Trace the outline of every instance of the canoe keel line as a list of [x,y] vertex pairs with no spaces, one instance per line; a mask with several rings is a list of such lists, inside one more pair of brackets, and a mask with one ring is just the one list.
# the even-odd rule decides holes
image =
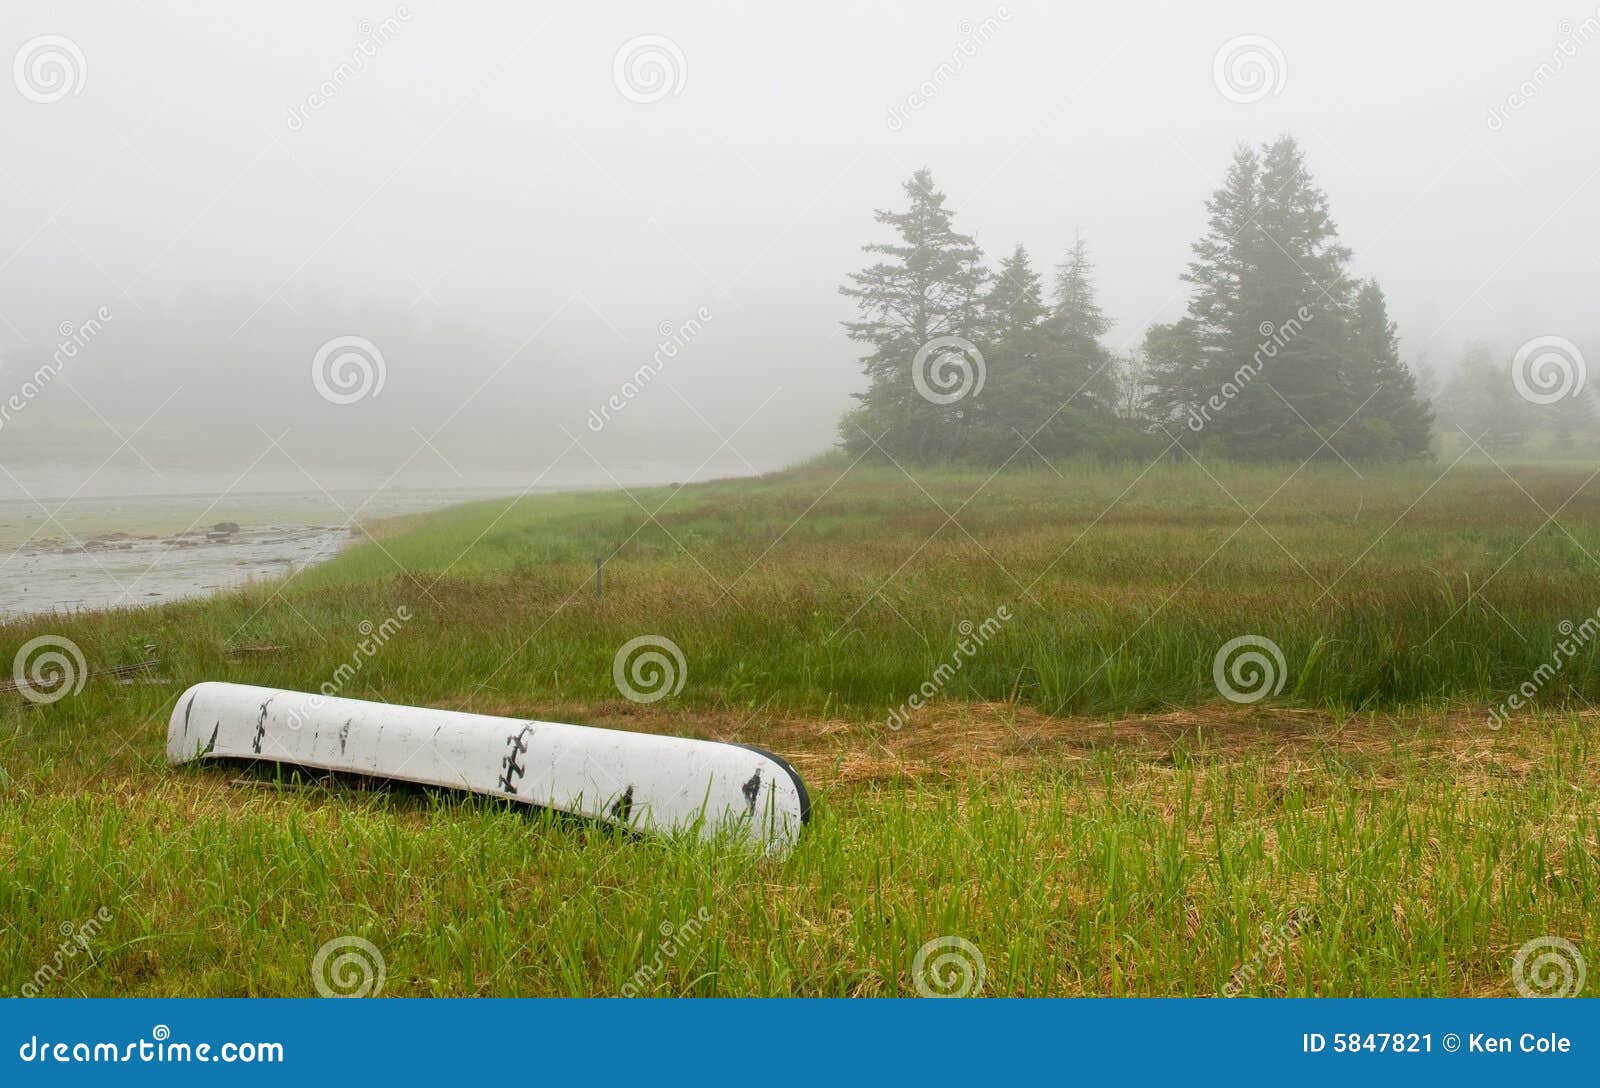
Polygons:
[[770,752],[743,745],[397,705],[208,681],[193,686],[180,697],[168,725],[167,758],[174,765],[200,760],[263,761],[491,795],[657,835],[696,834],[703,839],[725,836],[746,838],[769,853],[786,854],[809,817],[809,798],[801,778],[787,762]]

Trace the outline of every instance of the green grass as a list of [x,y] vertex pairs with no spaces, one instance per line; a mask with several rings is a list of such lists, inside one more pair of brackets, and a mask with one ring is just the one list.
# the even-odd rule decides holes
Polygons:
[[[1246,992],[1284,994],[1509,994],[1515,948],[1548,933],[1583,944],[1600,912],[1594,719],[1582,708],[1600,694],[1595,645],[1583,644],[1536,697],[1537,713],[1490,731],[1482,714],[1549,661],[1563,621],[1578,623],[1600,604],[1600,490],[1582,469],[1419,466],[1405,469],[1286,468],[1061,466],[1001,474],[856,465],[834,459],[757,481],[476,504],[378,526],[380,539],[284,583],[157,609],[19,621],[0,628],[5,654],[40,633],[70,637],[95,667],[135,660],[154,641],[171,686],[91,682],[77,695],[41,708],[7,696],[0,759],[0,981],[13,994],[56,954],[60,930],[106,909],[113,920],[45,989],[50,994],[311,994],[311,957],[330,938],[360,934],[381,948],[394,994],[905,994],[922,944],[959,935],[984,955],[987,994],[1214,994],[1243,966]],[[161,757],[166,717],[182,686],[206,678],[315,690],[398,605],[414,616],[347,681],[341,695],[729,738],[766,745],[794,758],[816,794],[816,822],[787,861],[753,859],[731,848],[634,841],[473,800],[237,779],[229,770],[167,769]],[[1211,664],[1222,643],[1248,633],[1273,639],[1287,663],[1283,692],[1247,710],[1219,700]],[[682,694],[644,707],[620,700],[610,673],[618,646],[647,632],[673,639],[688,662]],[[882,724],[957,648],[962,620],[978,623],[1004,605],[1013,616],[900,731]],[[1303,906],[1313,921],[1287,942],[1263,937]],[[663,928],[710,916],[659,961]],[[605,599],[591,584],[595,556],[607,557]]]

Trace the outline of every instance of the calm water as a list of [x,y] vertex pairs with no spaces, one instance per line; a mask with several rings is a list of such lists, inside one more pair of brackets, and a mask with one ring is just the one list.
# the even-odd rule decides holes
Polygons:
[[51,612],[135,606],[201,596],[256,580],[273,579],[323,560],[364,536],[347,525],[358,509],[360,522],[494,496],[462,491],[395,491],[361,506],[368,494],[286,493],[232,496],[221,502],[210,496],[127,496],[73,500],[63,505],[47,500],[0,500],[0,619]]
[[[254,580],[273,579],[322,560],[364,536],[350,525],[482,499],[520,495],[527,482],[511,474],[478,475],[468,483],[438,481],[438,486],[383,487],[370,481],[321,479],[328,490],[305,488],[306,478],[256,473],[247,492],[206,475],[100,470],[86,489],[84,470],[10,469],[0,481],[0,619],[41,613],[134,606],[202,596]],[[617,473],[626,486],[694,478],[695,467],[629,465]],[[533,493],[614,486],[614,479],[570,474],[543,479]],[[156,487],[185,489],[158,494]]]

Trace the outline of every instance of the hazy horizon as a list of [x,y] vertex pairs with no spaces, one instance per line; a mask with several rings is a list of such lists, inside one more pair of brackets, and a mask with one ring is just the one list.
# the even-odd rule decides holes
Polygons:
[[[872,212],[903,205],[902,182],[926,165],[993,263],[1019,241],[1048,269],[1081,231],[1092,249],[1113,350],[1136,344],[1150,323],[1179,317],[1189,292],[1179,278],[1234,147],[1290,132],[1302,142],[1359,273],[1384,283],[1407,361],[1444,371],[1476,340],[1505,355],[1526,338],[1555,334],[1591,346],[1600,203],[1583,197],[1596,173],[1583,128],[1600,84],[1600,10],[1567,4],[1406,8],[1360,3],[1334,20],[1273,5],[1130,5],[1071,13],[1029,3],[852,6],[789,20],[737,5],[533,12],[518,4],[355,3],[287,3],[256,24],[159,1],[109,9],[75,2],[0,16],[15,79],[0,103],[14,152],[0,171],[0,379],[11,389],[88,321],[100,323],[63,377],[0,427],[1,496],[97,472],[83,493],[189,477],[256,489],[271,480],[360,481],[350,487],[666,479],[775,469],[831,447],[838,417],[864,385],[838,286],[883,233]],[[382,385],[352,404],[330,403],[310,379],[319,348],[356,336],[382,352]],[[616,412],[602,409],[674,337],[676,353]]]

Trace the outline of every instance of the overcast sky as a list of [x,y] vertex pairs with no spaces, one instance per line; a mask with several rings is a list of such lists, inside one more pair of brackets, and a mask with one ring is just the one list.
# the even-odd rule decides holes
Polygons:
[[[305,442],[305,468],[385,478],[415,449],[401,476],[528,477],[564,454],[553,480],[602,470],[630,479],[774,467],[824,449],[861,378],[837,288],[913,169],[928,165],[966,228],[993,255],[1024,241],[1041,265],[1053,264],[1078,229],[1090,240],[1116,348],[1183,310],[1182,271],[1234,144],[1291,132],[1302,140],[1360,274],[1377,276],[1388,290],[1407,358],[1443,367],[1476,337],[1508,348],[1532,335],[1563,335],[1596,352],[1600,219],[1600,12],[1593,3],[1095,4],[569,4],[287,0],[267,6],[62,1],[5,5],[0,35],[14,78],[0,95],[0,340],[9,392],[19,365],[104,308],[114,316],[83,350],[78,388],[41,391],[39,420],[87,399],[113,429],[82,440],[90,467],[143,423],[113,471],[218,471],[288,464],[264,434]],[[369,338],[383,354],[383,389],[353,405],[330,405],[310,381],[318,347],[339,336]],[[648,389],[597,430],[586,421],[663,340],[703,311],[709,314]],[[0,429],[0,460],[61,479],[75,454],[22,425]]]

